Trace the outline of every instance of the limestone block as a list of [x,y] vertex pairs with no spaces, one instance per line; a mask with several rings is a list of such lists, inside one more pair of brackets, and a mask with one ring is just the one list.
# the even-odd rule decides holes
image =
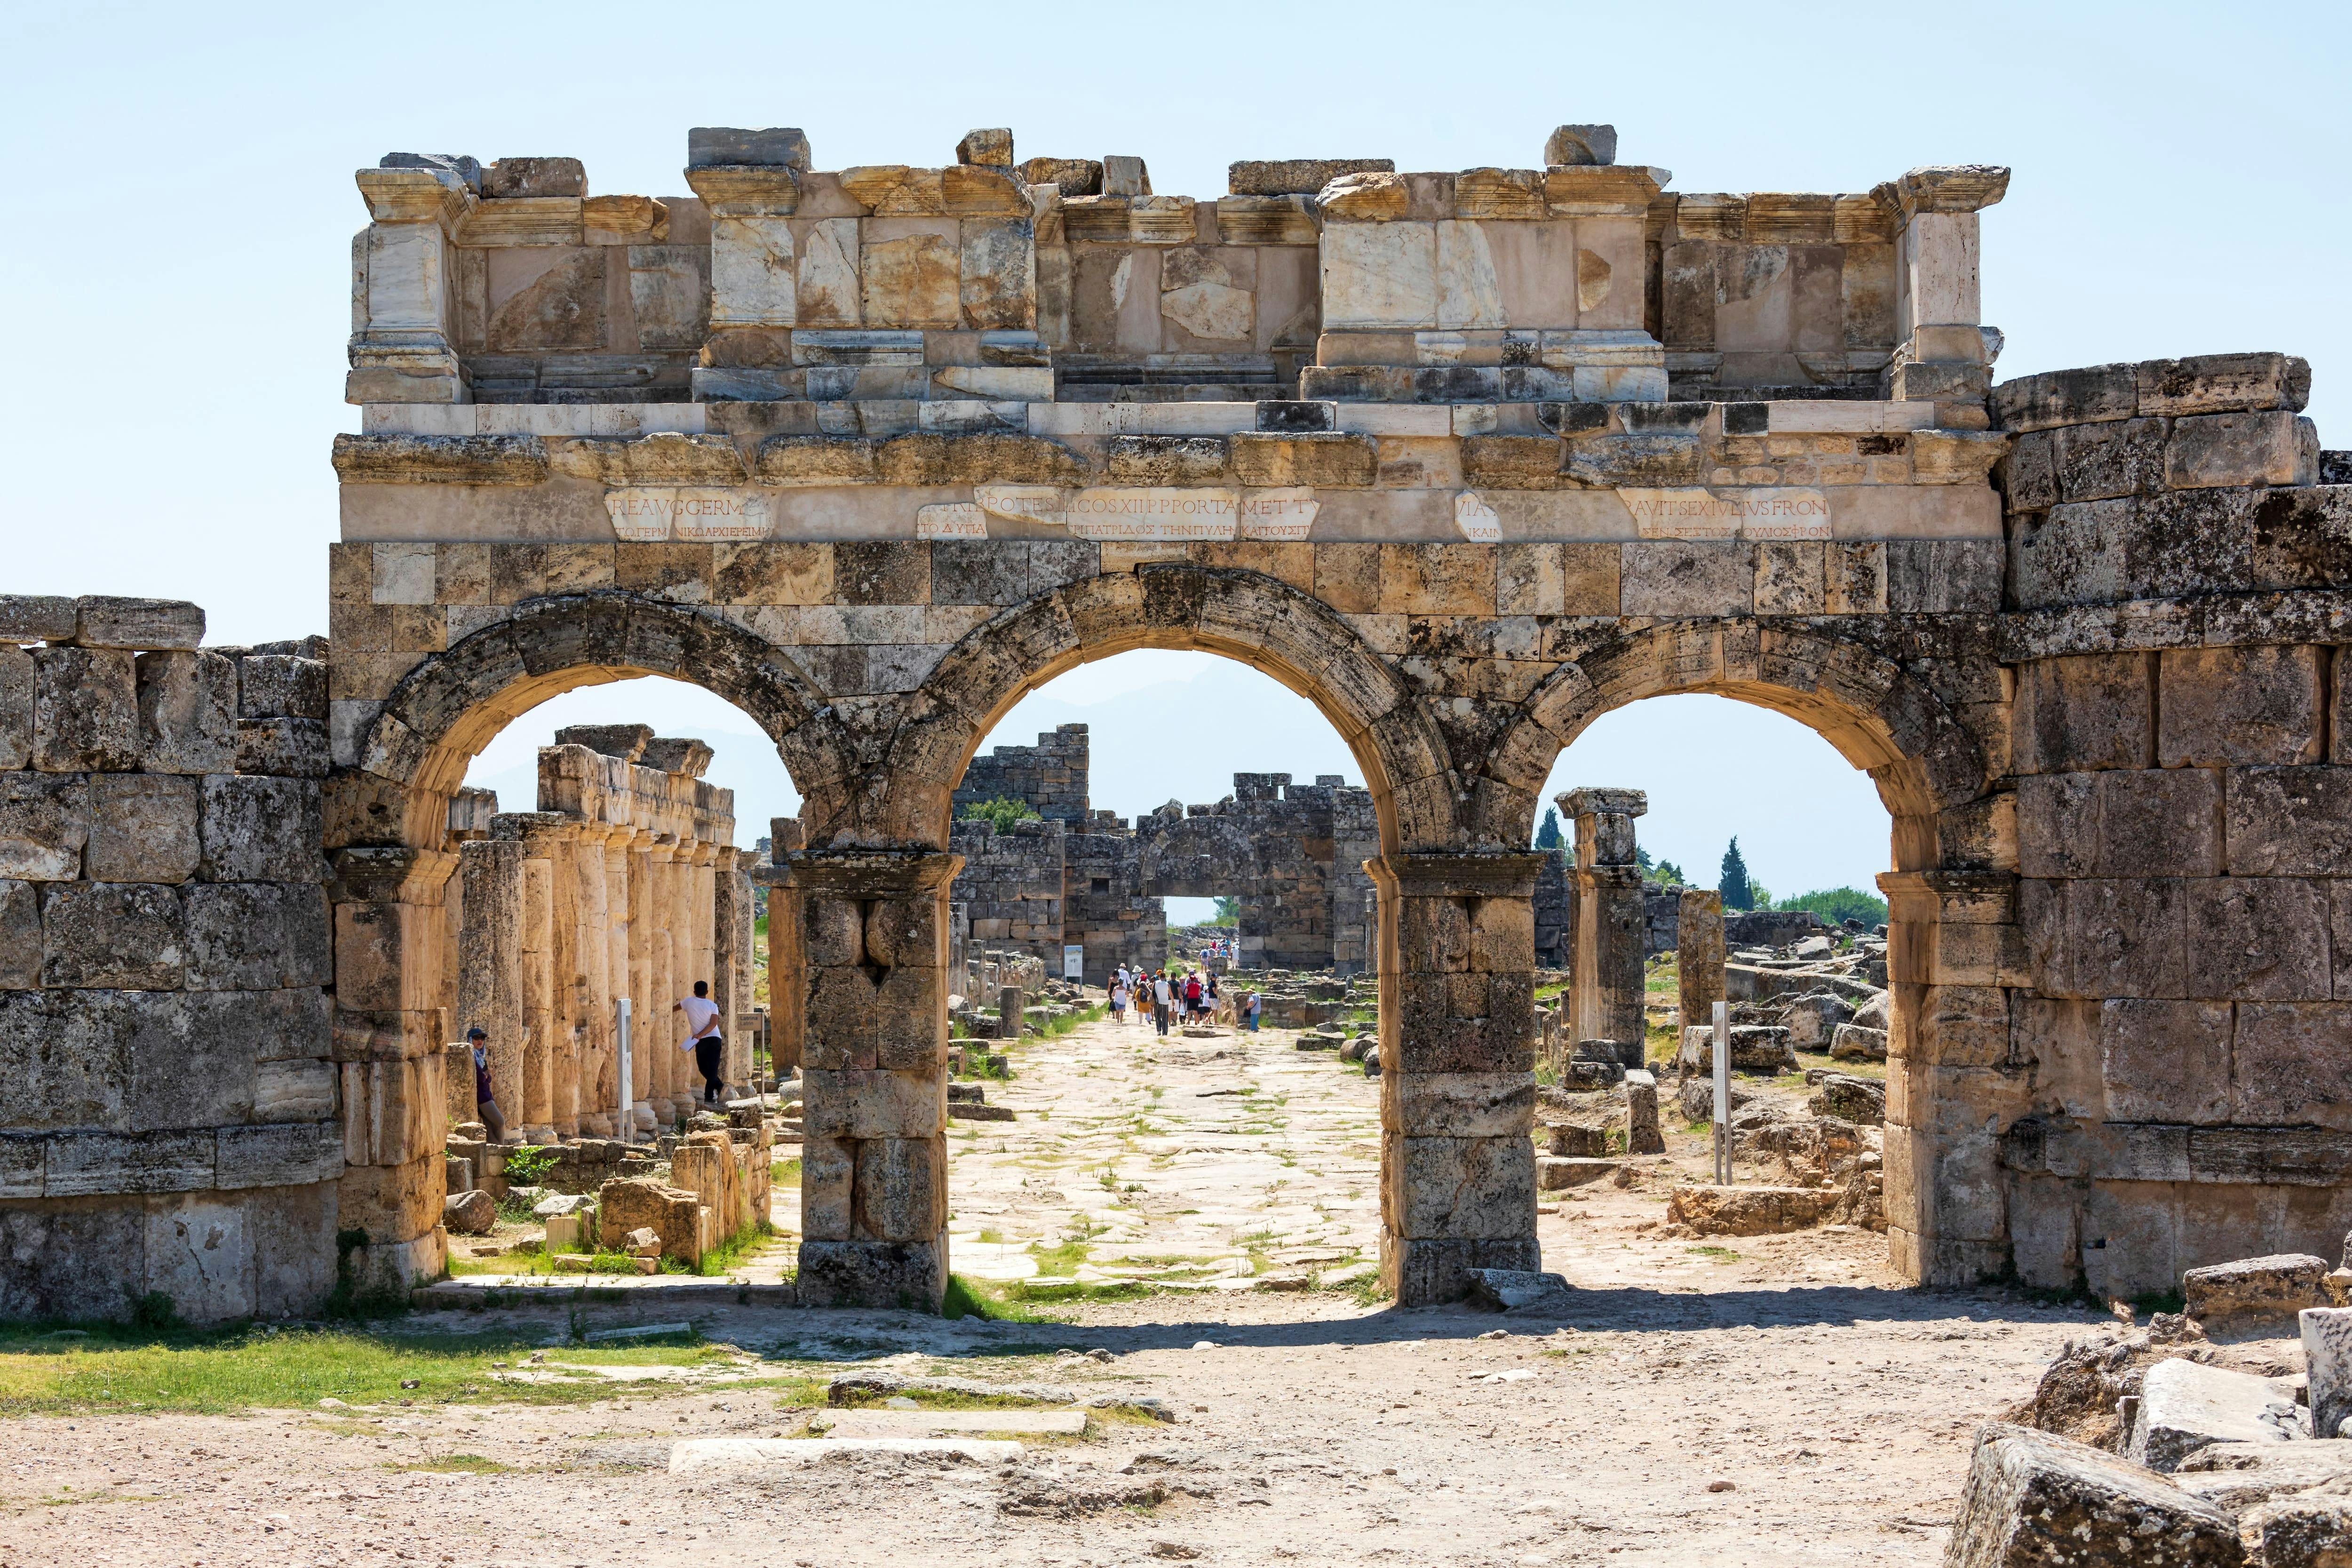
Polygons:
[[89,826],[83,872],[91,881],[181,883],[195,874],[200,857],[198,832],[198,782],[190,778],[144,773],[93,775],[86,795]]
[[961,323],[961,252],[959,240],[948,234],[919,232],[889,238],[867,238],[860,256],[862,312],[868,327],[922,328],[955,328]]
[[968,218],[960,224],[959,293],[964,325],[973,329],[1028,329],[1035,326],[1037,282],[1033,224],[1025,220],[990,220]]
[[340,1090],[344,1110],[345,1154],[352,1165],[403,1165],[435,1155],[436,1167],[446,1130],[443,1056],[429,1055],[407,1059],[340,1063]]
[[434,1229],[441,1221],[446,1196],[442,1159],[436,1151],[403,1163],[351,1165],[338,1180],[338,1226],[364,1231],[373,1242],[415,1237]]
[[[2037,439],[2046,452],[2054,493],[2050,501],[2077,502],[2153,493],[2165,488],[2165,458],[2168,424],[2162,419],[2144,418],[2095,423],[2061,428]],[[2027,510],[2012,498],[2015,510]]]
[[2227,1003],[2111,998],[2099,1005],[2098,1043],[2105,1114],[2115,1121],[2219,1125],[2229,1121],[2231,1100],[2229,1057],[2231,1014]]
[[139,650],[194,650],[201,643],[205,627],[205,613],[200,606],[183,601],[87,595],[76,600],[77,626],[73,640],[84,647]]
[[1807,1228],[1826,1219],[1843,1195],[1838,1189],[1762,1185],[1733,1187],[1685,1186],[1675,1188],[1669,1198],[1667,1219],[1702,1236],[1750,1236],[1784,1233]]
[[201,796],[202,878],[211,881],[320,882],[328,875],[320,848],[324,838],[320,785],[314,780],[215,774],[204,779]]
[[2320,761],[2325,668],[2323,650],[2314,647],[2263,646],[2166,650],[2158,655],[2158,763],[2164,768],[2309,763]]
[[2342,1043],[2352,1027],[2352,1005],[2335,1002],[2243,1003],[2238,1005],[2231,1065],[2233,1122],[2261,1126],[2303,1125],[2352,1131],[2352,1070],[2347,1070]]
[[2352,1556],[2352,1504],[2315,1489],[2264,1504],[2243,1516],[2248,1531],[2260,1541],[2260,1560],[2265,1568],[2328,1568]]
[[1700,437],[1664,435],[1593,436],[1570,442],[1564,470],[1580,483],[1598,488],[1695,485],[1702,480],[1705,464]]
[[945,1289],[948,1262],[946,1239],[943,1236],[933,1241],[890,1243],[869,1241],[805,1241],[800,1248],[798,1283],[800,1300],[810,1306],[866,1306],[936,1310]]
[[2299,1333],[2306,1362],[2313,1437],[2341,1438],[2347,1419],[2352,1419],[2352,1308],[2306,1307],[2298,1313]]
[[[2326,1277],[2330,1268],[2326,1259],[2307,1254],[2284,1254],[2249,1258],[2185,1271],[2182,1282],[2186,1314],[2201,1325],[2221,1323],[2233,1319],[2285,1317],[2326,1303]],[[2247,1440],[2280,1440],[2284,1433],[2267,1438],[2250,1436]]]
[[43,642],[60,644],[74,642],[78,625],[76,601],[67,595],[0,595],[0,643],[14,645]]
[[38,676],[35,659],[19,647],[0,642],[0,771],[23,769],[30,765],[34,747],[36,702]]
[[314,1058],[257,1064],[255,1070],[253,1113],[257,1120],[269,1122],[317,1122],[334,1116],[340,1074],[333,1063]]
[[757,129],[699,127],[688,130],[688,167],[735,166],[787,167],[805,174],[812,168],[811,151],[805,132],[799,128],[777,127]]
[[0,878],[0,990],[37,988],[43,949],[39,915],[39,888],[31,881]]
[[333,977],[328,905],[324,890],[319,885],[253,882],[195,886],[185,893],[188,954],[184,983],[190,990],[272,989],[331,984]]
[[2317,444],[2309,424],[2288,411],[2210,415],[2176,419],[2165,451],[2164,478],[2168,489],[2185,489],[2257,485],[2307,485],[2316,481]]
[[1654,1073],[1637,1068],[1627,1071],[1624,1083],[1627,1120],[1627,1152],[1637,1155],[1664,1153],[1666,1150],[1659,1122],[1658,1086]]
[[145,1289],[168,1295],[180,1315],[191,1322],[203,1323],[251,1316],[256,1309],[254,1238],[246,1205],[191,1195],[149,1207],[144,1214],[143,1256]]
[[936,1237],[945,1228],[947,1213],[945,1142],[939,1138],[915,1139],[882,1138],[858,1142],[856,1152],[853,1238],[906,1242],[923,1241]]
[[[342,1130],[331,1119],[217,1129],[216,1184],[224,1190],[294,1186],[337,1182],[345,1171]],[[316,1104],[315,1096],[305,1089],[303,1104]],[[326,1241],[331,1264],[331,1226]],[[274,1101],[293,1110],[292,1100]],[[332,1114],[333,1099],[330,1093],[328,1116]]]
[[200,651],[144,653],[135,660],[142,765],[148,773],[200,773],[228,772],[236,767],[237,676],[236,664],[216,654]]
[[1334,180],[1347,174],[1395,172],[1391,159],[1300,159],[1234,162],[1228,168],[1228,191],[1234,195],[1316,195]]
[[294,718],[324,721],[328,715],[327,671],[325,660],[289,655],[249,654],[236,662],[238,687],[236,714],[240,719]]
[[2235,877],[2198,879],[2186,884],[2185,921],[2197,938],[2188,944],[2188,990],[2193,995],[2251,1001],[2326,1000],[2332,991],[2328,934],[2328,884],[2318,880]]
[[709,320],[713,328],[775,326],[789,327],[796,322],[796,271],[791,220],[781,216],[713,216],[711,235]]
[[128,651],[52,646],[33,651],[37,671],[32,764],[43,772],[128,771],[140,766],[140,731],[135,655]]
[[1457,1239],[1502,1239],[1534,1234],[1535,1156],[1532,1143],[1524,1134],[1499,1138],[1421,1137],[1389,1131],[1383,1134],[1382,1208],[1387,1228],[1402,1237]]
[[1622,609],[1627,616],[1738,616],[1751,613],[1754,584],[1753,547],[1743,542],[1660,541],[1632,542],[1621,546]]
[[1413,1137],[1500,1138],[1527,1135],[1532,1125],[1536,1094],[1532,1073],[1422,1073],[1393,1071],[1381,1075],[1381,1121],[1384,1130]]
[[2124,1457],[2160,1473],[2170,1473],[2193,1452],[2213,1442],[2284,1442],[2298,1436],[2294,1399],[2264,1378],[2173,1358],[2157,1363],[2143,1373],[2141,1397],[2131,1425]]
[[215,1141],[214,1131],[207,1128],[197,1131],[159,1131],[129,1134],[98,1133],[62,1135],[49,1140],[45,1184],[45,1194],[50,1198],[135,1193],[168,1193],[203,1191],[215,1186]]
[[42,904],[44,947],[42,984],[64,987],[115,987],[141,991],[178,990],[188,954],[184,911],[179,893],[170,887],[135,883],[54,884],[46,890]]
[[279,718],[236,721],[236,770],[239,773],[322,779],[331,772],[331,745],[328,725],[318,721]]
[[618,1178],[604,1183],[599,1191],[598,1211],[601,1246],[617,1247],[630,1232],[642,1228],[653,1230],[660,1239],[660,1256],[693,1261],[699,1259],[701,1249],[700,1204],[694,1193],[667,1185],[652,1178]]
[[2228,870],[2237,876],[2321,876],[2339,874],[2352,860],[2352,770],[2324,766],[2231,768],[2224,774],[2225,822]]
[[1321,488],[1365,487],[1372,484],[1378,464],[1377,446],[1370,437],[1344,433],[1268,435],[1240,433],[1229,437],[1234,475],[1245,485],[1277,487],[1307,486]]
[[66,994],[17,990],[0,994],[0,1112],[10,1129],[27,1131],[63,1128],[126,1128],[134,1047],[147,1048],[159,1021],[166,1026],[161,1034],[168,1046],[169,1021],[133,993],[87,991]]
[[628,294],[640,347],[650,350],[698,348],[709,335],[711,320],[711,249],[709,246],[654,245],[628,246],[626,252]]
[[[1330,223],[1324,232],[1321,255],[1321,295],[1325,329],[1433,329],[1437,323],[1438,289],[1435,224],[1430,223]],[[1399,195],[1402,189],[1401,177],[1391,176]],[[1326,205],[1326,219],[1335,216]]]
[[2141,769],[2155,763],[2150,683],[2154,675],[2152,658],[2143,653],[2080,656],[2033,661],[2020,667],[2014,710],[2013,764],[2019,774],[2117,768]]
[[922,1139],[942,1132],[946,1119],[945,1078],[936,1070],[897,1071],[853,1068],[830,1070],[812,1068],[804,1072],[804,1131],[807,1136],[862,1140],[877,1138]]
[[803,1142],[801,1213],[803,1235],[809,1240],[848,1240],[853,1233],[856,1152],[857,1145],[845,1140],[808,1135]]
[[547,197],[584,198],[588,193],[584,166],[579,159],[562,157],[501,158],[483,168],[479,194],[484,200]]
[[2272,353],[2215,354],[2146,362],[2135,365],[2098,368],[2126,371],[2132,376],[2139,413],[2174,416],[2275,409],[2300,411],[2307,400],[2310,380],[2309,363],[2300,358]]

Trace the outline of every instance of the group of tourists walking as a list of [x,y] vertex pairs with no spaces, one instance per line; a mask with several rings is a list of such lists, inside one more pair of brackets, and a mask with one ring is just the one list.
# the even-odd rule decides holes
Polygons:
[[1213,1021],[1230,1008],[1230,1017],[1238,1025],[1254,1030],[1257,1026],[1258,996],[1251,991],[1237,998],[1221,985],[1218,974],[1207,969],[1187,971],[1176,965],[1157,972],[1121,964],[1113,975],[1108,992],[1113,1022],[1126,1024],[1131,1008],[1139,1024],[1148,1016],[1160,1036],[1168,1035],[1171,1025]]

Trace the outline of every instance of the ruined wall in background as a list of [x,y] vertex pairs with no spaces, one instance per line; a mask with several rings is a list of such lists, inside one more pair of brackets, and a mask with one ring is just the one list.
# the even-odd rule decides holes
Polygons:
[[328,773],[326,667],[317,642],[202,650],[203,612],[193,605],[138,599],[0,597],[0,1318],[123,1316],[152,1291],[193,1321],[312,1313],[334,1285],[345,1163],[372,1170],[419,1146],[440,1093],[437,1059],[407,1075],[346,1056],[331,1035],[327,991],[333,979],[319,781]]

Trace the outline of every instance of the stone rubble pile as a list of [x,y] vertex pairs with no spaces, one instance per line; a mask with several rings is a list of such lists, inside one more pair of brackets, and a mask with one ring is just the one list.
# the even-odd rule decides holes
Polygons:
[[[2072,1342],[2046,1370],[2034,1396],[2002,1423],[1980,1429],[1946,1563],[1954,1568],[2063,1562],[2087,1565],[2163,1563],[2321,1568],[2352,1557],[2352,1309],[2339,1303],[2352,1275],[2311,1257],[2247,1258],[2186,1271],[2181,1281],[2189,1312],[2157,1315],[2148,1328],[2123,1326]],[[2225,1325],[2270,1338],[2234,1334],[2226,1344],[2207,1340],[2205,1329]]]

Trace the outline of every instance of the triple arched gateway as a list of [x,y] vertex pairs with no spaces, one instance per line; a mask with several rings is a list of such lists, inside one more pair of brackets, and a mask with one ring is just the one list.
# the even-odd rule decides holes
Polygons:
[[[2352,792],[2341,663],[2352,505],[2305,419],[2303,363],[2264,353],[1990,380],[2000,336],[1978,321],[1976,227],[2005,170],[1924,168],[1861,195],[1677,195],[1665,171],[1598,161],[1591,135],[1555,136],[1544,167],[1399,174],[1383,160],[1239,163],[1216,201],[1150,195],[1136,160],[1012,159],[1007,133],[974,133],[948,167],[815,169],[798,132],[695,132],[684,198],[591,197],[576,163],[395,157],[363,172],[350,389],[362,430],[341,438],[320,838],[332,867],[332,1056],[393,1066],[438,1051],[449,1026],[432,1004],[449,797],[471,756],[512,716],[566,687],[650,672],[703,684],[754,716],[804,796],[801,848],[778,868],[803,970],[775,991],[801,1029],[807,1086],[802,1286],[809,1300],[937,1300],[947,1275],[945,918],[950,793],[982,737],[1021,695],[1075,664],[1136,647],[1210,649],[1253,664],[1316,702],[1352,747],[1377,808],[1386,1278],[1403,1302],[1447,1299],[1472,1266],[1534,1267],[1531,829],[1552,760],[1598,714],[1662,691],[1716,691],[1797,717],[1873,775],[1894,818],[1886,1199],[1893,1260],[1921,1281],[2004,1276],[2130,1295],[2208,1258],[2331,1246],[2352,1220]],[[347,1138],[334,1222],[380,1278],[436,1273],[438,1140]],[[341,1126],[385,1124],[397,1070],[342,1074]],[[1738,766],[1691,736],[1690,766]]]

